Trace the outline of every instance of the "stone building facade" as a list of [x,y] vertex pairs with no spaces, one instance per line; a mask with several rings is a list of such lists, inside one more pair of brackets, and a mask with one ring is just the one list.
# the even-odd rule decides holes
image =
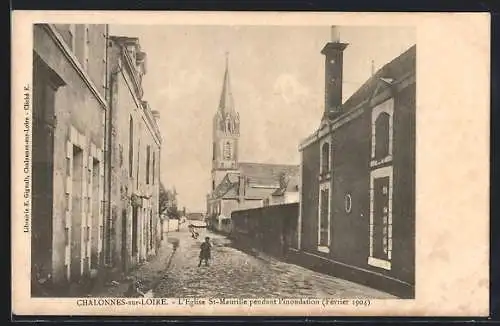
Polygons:
[[147,57],[137,38],[110,36],[108,44],[109,108],[107,154],[106,162],[108,162],[106,172],[107,183],[111,186],[106,193],[106,201],[109,201],[106,230],[110,233],[105,242],[106,263],[121,271],[126,271],[149,256],[155,254],[161,239],[160,221],[158,209],[158,202],[160,178],[160,152],[162,140],[157,122],[159,115],[157,111],[153,111],[143,97],[142,78],[147,72]]
[[325,111],[318,130],[301,143],[300,148],[302,158],[299,220],[298,227],[298,248],[302,256],[301,260],[354,280],[407,298],[414,297],[415,271],[415,176],[416,46],[412,47],[374,73],[348,100],[342,103],[342,55],[347,45],[335,39],[325,45],[322,52],[325,56]]
[[33,28],[33,133],[32,153],[33,157],[32,230],[32,294],[36,296],[40,284],[48,280],[57,288],[66,288],[69,283],[78,282],[102,266],[104,225],[103,219],[105,113],[107,109],[106,89],[106,42],[108,30],[106,25],[69,25],[36,24]]

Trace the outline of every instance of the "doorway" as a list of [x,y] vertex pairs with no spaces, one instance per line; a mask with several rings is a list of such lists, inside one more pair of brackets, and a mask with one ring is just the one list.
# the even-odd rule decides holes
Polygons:
[[76,146],[73,146],[73,154],[72,196],[72,210],[71,217],[72,221],[71,228],[71,257],[70,280],[75,281],[80,278],[82,271],[82,262],[81,258],[82,244],[82,190],[83,160],[83,153],[82,149]]

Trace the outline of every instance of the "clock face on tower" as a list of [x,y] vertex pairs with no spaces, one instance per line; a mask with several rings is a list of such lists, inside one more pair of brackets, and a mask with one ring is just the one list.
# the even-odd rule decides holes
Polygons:
[[225,161],[226,160],[230,160],[232,156],[231,142],[225,142],[224,147],[223,153]]

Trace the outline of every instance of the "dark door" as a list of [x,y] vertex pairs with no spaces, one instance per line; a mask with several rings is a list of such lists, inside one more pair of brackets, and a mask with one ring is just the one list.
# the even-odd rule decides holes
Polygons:
[[383,177],[374,179],[374,201],[373,224],[373,257],[381,259],[388,260],[388,229],[389,201],[389,177]]
[[329,215],[328,217],[329,197],[329,193],[328,189],[323,189],[320,193],[321,198],[320,215],[320,234],[319,245],[328,247],[329,246],[328,239],[328,231],[329,231],[328,227]]

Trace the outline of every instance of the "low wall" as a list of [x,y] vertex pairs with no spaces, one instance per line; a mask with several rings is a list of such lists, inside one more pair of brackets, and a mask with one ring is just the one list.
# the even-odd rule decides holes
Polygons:
[[275,256],[285,256],[290,248],[296,246],[297,242],[297,224],[299,209],[298,203],[291,203],[289,204],[277,205],[245,210],[236,211],[231,214],[232,228],[230,237],[236,242],[241,244]]

